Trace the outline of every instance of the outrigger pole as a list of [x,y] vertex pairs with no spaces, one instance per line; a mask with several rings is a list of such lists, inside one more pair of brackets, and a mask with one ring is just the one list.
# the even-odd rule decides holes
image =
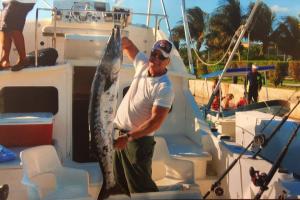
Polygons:
[[228,59],[222,72],[215,88],[206,106],[205,113],[206,111],[205,116],[207,115],[207,111],[210,110],[211,105],[216,95],[216,93],[219,87],[225,72],[229,66],[229,65],[239,46],[241,41],[250,25],[252,21],[256,11],[261,1],[262,0],[257,0],[251,12],[249,17],[246,22],[246,23],[243,27],[241,32],[233,49]]
[[263,193],[268,189],[268,185],[272,179],[274,175],[280,166],[282,161],[284,158],[292,141],[293,141],[296,136],[298,131],[300,127],[300,125],[299,123],[296,129],[290,137],[287,143],[284,147],[274,163],[272,167],[268,173],[265,177],[263,182],[260,186],[260,190],[259,191],[254,198],[256,200],[260,199]]
[[187,50],[189,65],[190,73],[193,74],[194,74],[194,71],[192,58],[191,49],[190,44],[191,46],[190,37],[191,39],[189,30],[188,21],[186,15],[185,0],[182,0],[182,7],[181,5],[182,11],[183,23],[184,27],[185,35]]
[[172,41],[171,32],[169,21],[165,7],[165,5],[164,0],[161,0],[161,3],[163,11],[165,18],[166,25],[169,33],[169,40]]
[[[223,179],[231,170],[240,159],[256,141],[258,139],[254,138],[247,146],[243,151],[228,167],[219,178],[219,179],[212,184],[210,189],[203,197],[203,199],[206,199],[213,190],[215,192],[217,196],[222,196],[223,194],[223,190],[221,186],[221,182]],[[281,121],[276,128],[272,132],[270,137],[273,137],[276,133],[282,126],[287,120],[291,114],[296,108],[300,103],[300,99],[293,108]],[[268,142],[270,139],[272,138],[268,138]]]
[[148,28],[150,23],[150,19],[152,4],[152,0],[148,0],[148,5],[147,16],[146,21],[146,25]]

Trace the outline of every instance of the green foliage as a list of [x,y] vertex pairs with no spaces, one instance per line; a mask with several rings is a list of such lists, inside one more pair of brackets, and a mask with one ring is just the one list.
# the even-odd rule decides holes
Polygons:
[[288,62],[289,64],[289,75],[295,80],[300,81],[300,61],[292,61]]
[[[207,17],[207,13],[206,13],[198,7],[194,7],[186,10],[189,29],[191,36],[192,42],[196,44],[196,49],[198,50],[200,49],[203,42],[204,36],[204,31],[206,23]],[[185,36],[183,21],[181,20],[182,21],[178,21],[176,26],[171,30],[171,34],[174,42],[175,40],[178,44],[180,40],[184,40]]]
[[206,36],[206,44],[210,51],[212,58],[216,58],[220,55],[224,55],[225,51],[229,45],[232,37],[240,26],[242,21],[242,14],[239,0],[223,0],[220,5],[212,14],[209,20],[209,27],[208,32]]
[[208,72],[209,70],[209,73],[217,71],[222,70],[224,69],[224,65],[216,65],[214,66],[210,66]]
[[280,62],[282,63],[277,63],[275,66],[275,71],[273,71],[270,75],[270,80],[274,85],[276,87],[284,80],[285,76],[289,75],[288,74],[288,70],[289,66],[287,62]]
[[[270,41],[270,36],[272,32],[272,26],[275,19],[275,17],[274,13],[272,13],[271,9],[263,2],[262,1],[259,5],[255,15],[252,23],[249,29],[248,34],[250,31],[250,40],[253,41],[261,41],[262,43],[262,50],[258,56],[262,56],[262,55],[267,53],[268,46]],[[247,17],[248,18],[254,6],[254,3],[250,3],[249,7],[248,8],[248,13],[243,18]]]
[[[240,56],[241,61],[235,61],[239,58],[235,55],[231,64],[233,66],[244,67],[254,63],[258,65],[275,65],[277,69],[273,72],[267,72],[267,76],[273,84],[277,86],[287,75],[297,80],[300,80],[300,65],[298,61],[284,62],[280,62],[281,58],[291,57],[295,59],[300,59],[300,38],[299,19],[288,16],[283,18],[279,24],[274,25],[275,18],[270,9],[265,3],[261,3],[257,11],[249,30],[249,36],[251,42],[250,49],[245,48],[240,45],[238,52]],[[241,8],[239,0],[221,0],[218,8],[210,15],[209,20],[207,14],[198,7],[187,9],[187,17],[193,45],[199,50],[203,42],[206,46],[206,52],[202,53],[203,60],[210,60],[209,63],[213,63],[219,60],[224,54],[230,42],[232,37],[242,23],[244,24],[250,13],[255,3],[249,3],[248,10]],[[172,29],[172,37],[177,47],[180,47],[179,52],[186,66],[188,66],[188,59],[185,41],[184,40],[185,36],[182,21],[179,21],[177,26]],[[210,73],[225,68],[221,63],[219,66],[207,67],[202,64],[192,51],[193,59],[193,63],[195,66],[195,72],[198,77],[203,74]],[[278,54],[284,54],[284,57]],[[205,25],[209,25],[207,29]],[[245,38],[248,36],[246,32]],[[275,27],[274,32],[272,27]]]
[[300,32],[299,25],[300,21],[296,18],[294,17],[288,16],[284,18],[283,19],[283,20],[278,26],[272,34],[272,41],[277,44],[277,45],[281,51],[288,55],[290,55],[295,59],[300,59]]
[[199,62],[196,68],[196,77],[198,78],[202,75],[209,73],[208,71],[208,67],[207,66],[200,63]]
[[263,45],[255,44],[254,45],[250,45],[250,49],[246,48],[243,48],[241,52],[241,59],[246,60],[250,60],[257,59],[261,60],[265,59],[262,52],[263,51],[262,46]]

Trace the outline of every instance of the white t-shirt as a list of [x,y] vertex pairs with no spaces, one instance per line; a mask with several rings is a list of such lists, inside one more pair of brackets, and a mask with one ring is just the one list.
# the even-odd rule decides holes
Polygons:
[[[144,53],[139,52],[136,56],[134,61],[135,73],[134,78],[131,84],[129,89],[121,103],[117,111],[114,123],[117,127],[127,130],[131,130],[138,127],[147,120],[151,117],[152,106],[160,106],[170,108],[173,102],[174,98],[174,93],[171,82],[166,74],[158,77],[150,77],[148,74],[148,59]],[[154,132],[148,135],[150,136],[154,135]]]
[[13,1],[17,1],[21,3],[36,3],[36,0],[2,0],[2,2],[6,2],[5,3]]

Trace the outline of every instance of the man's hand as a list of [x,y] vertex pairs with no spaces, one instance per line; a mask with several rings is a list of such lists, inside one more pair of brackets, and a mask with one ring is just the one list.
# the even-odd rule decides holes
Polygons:
[[118,137],[114,144],[114,147],[119,150],[121,150],[125,149],[125,146],[126,148],[128,142],[128,138],[127,135],[123,135],[119,137]]
[[123,37],[122,40],[122,46],[124,53],[128,56],[131,61],[133,61],[138,53],[139,51],[138,49],[132,41],[128,38],[127,37]]

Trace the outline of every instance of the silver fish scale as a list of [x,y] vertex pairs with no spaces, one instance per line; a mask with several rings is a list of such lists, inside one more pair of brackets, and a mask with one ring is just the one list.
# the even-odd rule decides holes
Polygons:
[[101,189],[100,195],[104,195],[100,199],[109,194],[104,194],[104,189],[108,190],[112,188],[116,185],[113,172],[113,155],[114,151],[113,144],[113,136],[114,132],[113,121],[115,116],[117,104],[118,80],[122,57],[121,53],[120,32],[115,35],[114,32],[109,40],[106,51],[102,59],[100,64],[97,68],[92,85],[89,109],[89,125],[91,136],[94,140],[96,146],[97,156],[100,163],[103,177],[103,183],[106,187]]
[[[103,176],[105,176],[106,180],[106,188],[109,189],[115,185],[115,181],[113,173],[113,144],[112,146],[114,128],[113,127],[113,122],[116,110],[117,99],[115,94],[117,93],[117,86],[118,84],[116,80],[107,91],[102,94],[100,99],[98,99],[98,104],[99,106],[96,112],[96,122],[95,126],[96,130],[95,131],[96,135],[95,136],[97,145],[97,149],[102,151],[98,153],[104,168]],[[101,93],[101,91],[98,92]]]
[[100,121],[103,127],[101,132],[102,136],[102,140],[107,140],[102,142],[104,143],[102,144],[108,144],[106,147],[108,152],[107,152],[109,156],[104,157],[100,158],[103,159],[102,162],[104,166],[105,171],[105,175],[107,183],[107,188],[110,188],[115,185],[115,181],[113,173],[113,147],[112,143],[113,139],[113,133],[114,129],[113,126],[113,122],[116,111],[117,102],[117,98],[112,98],[112,96],[116,96],[118,83],[115,81],[107,91],[101,96],[101,100],[102,104],[100,107]]

